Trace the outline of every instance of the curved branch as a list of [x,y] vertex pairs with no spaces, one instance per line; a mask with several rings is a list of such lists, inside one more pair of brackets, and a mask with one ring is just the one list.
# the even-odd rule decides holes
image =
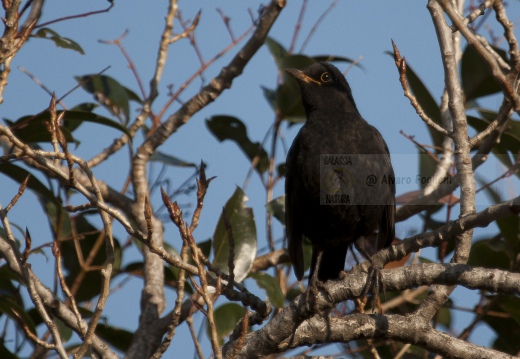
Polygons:
[[[309,303],[305,294],[298,297],[263,328],[246,336],[242,349],[236,358],[255,358],[284,351],[301,346],[323,343],[342,342],[346,343],[358,339],[378,339],[395,340],[418,345],[432,351],[444,354],[448,357],[467,358],[502,358],[498,352],[471,344],[435,330],[430,326],[428,318],[417,314],[406,317],[399,315],[378,315],[353,314],[340,318],[327,317],[331,308],[342,301],[355,298],[363,291],[368,276],[353,270],[339,281],[329,281],[323,285],[312,300],[313,313],[308,312]],[[471,289],[478,289],[520,295],[520,274],[497,269],[477,268],[462,264],[431,264],[431,263],[391,269],[382,270],[382,281],[387,291],[398,291],[424,285],[438,284],[443,285],[462,285]],[[232,352],[235,342],[228,342],[224,348],[224,354]],[[449,343],[443,347],[440,343]]]

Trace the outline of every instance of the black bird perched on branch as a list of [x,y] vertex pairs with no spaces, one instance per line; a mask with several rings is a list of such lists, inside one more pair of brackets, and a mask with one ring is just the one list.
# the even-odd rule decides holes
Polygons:
[[318,264],[317,275],[318,280],[337,279],[344,267],[347,249],[357,241],[358,249],[364,238],[379,229],[376,243],[369,244],[377,250],[389,246],[394,238],[395,180],[387,145],[378,130],[366,122],[359,113],[353,98],[350,87],[342,73],[330,63],[321,62],[310,65],[302,71],[290,68],[285,71],[296,79],[300,87],[303,105],[308,119],[296,137],[287,155],[286,168],[286,229],[290,256],[297,279],[301,280],[304,273],[304,263],[302,245],[303,235],[312,242],[313,252],[309,278],[309,285]]

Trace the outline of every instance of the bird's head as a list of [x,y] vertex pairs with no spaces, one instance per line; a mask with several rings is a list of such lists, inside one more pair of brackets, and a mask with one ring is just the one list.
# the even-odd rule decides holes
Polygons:
[[311,65],[302,70],[290,68],[284,69],[287,73],[296,79],[300,87],[303,104],[307,113],[317,110],[326,111],[340,111],[338,110],[348,111],[357,110],[351,91],[349,84],[343,75],[336,67],[329,63],[325,62],[319,62]]

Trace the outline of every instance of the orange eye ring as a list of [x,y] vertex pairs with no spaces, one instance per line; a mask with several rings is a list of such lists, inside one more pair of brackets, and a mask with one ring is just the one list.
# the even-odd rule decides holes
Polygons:
[[321,76],[320,78],[322,82],[328,82],[332,81],[332,77],[331,76],[328,72],[324,72]]

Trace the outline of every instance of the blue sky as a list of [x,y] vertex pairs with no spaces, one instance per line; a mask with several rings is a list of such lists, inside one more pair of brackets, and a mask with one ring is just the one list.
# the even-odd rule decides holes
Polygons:
[[[403,55],[422,79],[434,97],[439,101],[444,81],[437,40],[425,1],[402,1],[340,1],[317,30],[305,50],[306,55],[333,54],[359,60],[364,69],[352,68],[347,75],[357,105],[364,118],[379,129],[389,146],[397,176],[417,172],[417,159],[415,146],[398,133],[402,130],[422,143],[430,143],[428,132],[402,92],[393,58],[384,53],[391,50],[391,38],[395,41]],[[40,39],[31,39],[15,58],[1,110],[2,117],[14,120],[24,115],[37,113],[48,106],[51,97],[16,67],[21,66],[35,75],[59,97],[75,86],[74,76],[96,73],[110,65],[106,73],[139,94],[137,83],[119,50],[114,46],[99,43],[98,40],[112,40],[129,31],[123,42],[148,90],[167,6],[166,2],[127,0],[118,1],[110,13],[58,23],[48,26],[61,35],[79,43],[85,51],[85,55],[55,47],[53,43]],[[205,119],[218,114],[228,114],[240,118],[247,126],[249,137],[254,141],[262,141],[275,116],[263,96],[261,86],[275,88],[277,79],[277,69],[267,49],[263,47],[246,67],[243,75],[213,103],[197,114],[159,149],[193,163],[203,160],[208,164],[207,176],[218,176],[210,185],[196,238],[202,241],[211,237],[222,207],[237,185],[242,186],[249,168],[247,159],[232,142],[219,143],[204,125]],[[231,26],[237,36],[250,26],[251,22],[247,9],[258,10],[262,1],[206,0],[202,1],[178,1],[184,19],[191,19],[202,8],[200,23],[196,31],[198,43],[206,60],[210,59],[230,42],[229,35],[216,9],[220,8],[231,20]],[[171,47],[155,110],[167,101],[168,85],[178,86],[199,68],[199,62],[189,42],[184,39]],[[128,285],[109,298],[106,311],[111,323],[125,327],[135,327],[137,323],[140,281],[134,278]],[[12,221],[31,230],[35,244],[49,242],[51,238],[40,210],[30,194],[26,194],[9,214]],[[79,130],[76,136],[82,143],[74,152],[88,158],[110,144],[116,132],[94,124]],[[46,4],[42,21],[106,7],[107,1],[83,1],[55,0]],[[124,148],[106,164],[95,168],[94,173],[115,188],[121,188],[127,175],[128,153]],[[287,47],[291,42],[301,2],[288,0],[288,4],[275,24],[270,36]],[[265,247],[265,195],[258,179],[253,176],[246,192],[255,214],[260,248]],[[330,2],[310,0],[295,49],[299,50],[310,29]],[[6,177],[0,177],[3,189],[0,193],[0,202],[5,206],[18,187]],[[206,80],[212,79],[235,53],[234,49],[220,59],[204,73]],[[79,88],[64,100],[69,107],[91,100],[90,96]],[[397,236],[404,237],[411,231],[420,229],[420,221],[412,220],[397,225]],[[36,269],[49,272],[52,267],[49,251],[46,257],[39,255],[31,257]],[[185,169],[173,169],[167,173],[173,185],[182,183],[191,172]],[[191,345],[183,345],[189,338],[179,332],[172,345],[187,355],[192,355]],[[520,18],[519,2],[511,2],[508,6],[510,19],[516,24]],[[201,81],[196,79],[181,97],[184,102],[200,89]],[[299,126],[288,128],[283,124],[282,129],[288,146],[296,134]],[[178,247],[179,239],[173,227],[167,223],[167,240]],[[482,345],[489,344],[489,332],[482,330],[473,340]],[[471,316],[461,313],[454,313],[458,331]],[[417,189],[415,185],[397,187],[398,194]],[[285,156],[283,146],[278,145],[278,162],[282,162]],[[499,99],[486,99],[487,106],[497,108]],[[126,237],[120,226],[116,226],[116,233],[123,242]],[[168,309],[174,304],[174,292],[168,292]],[[461,298],[467,295],[465,290],[459,289],[454,298]],[[284,232],[279,225],[275,233],[280,240]],[[501,172],[495,163],[487,173]],[[276,189],[277,196],[283,193],[283,182]],[[51,274],[43,276],[51,286]],[[32,221],[26,221],[29,207]],[[343,72],[348,65],[337,64]],[[471,308],[472,303],[457,303]],[[176,103],[167,114],[179,107]],[[176,33],[181,31],[176,21]],[[195,203],[193,197],[184,199]]]

